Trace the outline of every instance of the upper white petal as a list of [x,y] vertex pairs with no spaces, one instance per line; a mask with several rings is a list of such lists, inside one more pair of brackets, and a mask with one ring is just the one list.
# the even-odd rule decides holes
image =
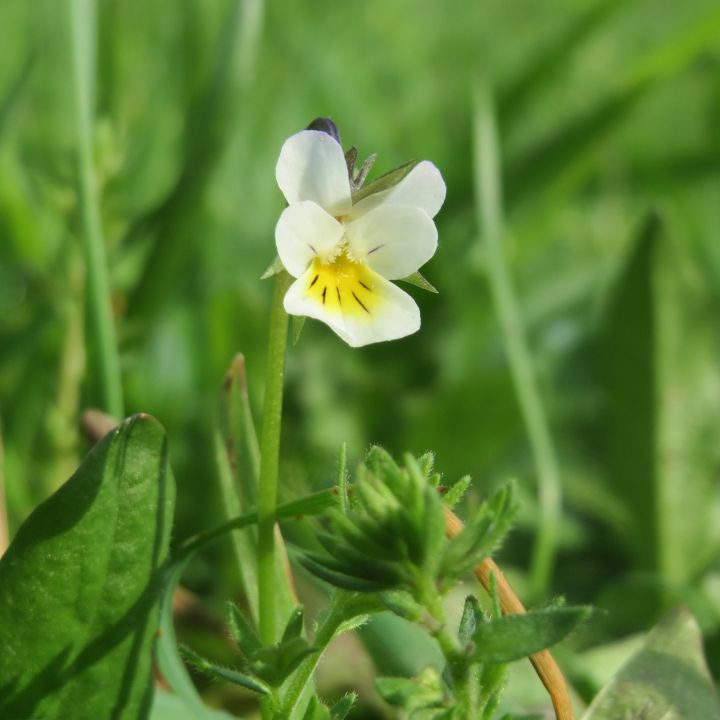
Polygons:
[[437,247],[438,238],[436,226],[425,211],[416,207],[397,205],[382,205],[346,224],[345,229],[351,253],[358,261],[366,263],[376,272],[389,279],[405,278],[415,272],[432,257]]
[[361,200],[353,206],[351,213],[353,217],[359,216],[378,206],[386,204],[403,205],[408,205],[423,209],[432,219],[438,213],[446,197],[446,185],[437,167],[429,161],[421,161],[396,185],[388,190],[373,194]]
[[313,201],[333,215],[339,215],[349,211],[351,192],[347,167],[342,148],[336,140],[326,133],[313,130],[304,130],[288,138],[282,147],[276,168],[276,176],[277,182],[289,204],[307,200]]
[[377,275],[373,281],[373,291],[379,295],[381,302],[371,314],[359,314],[355,312],[330,311],[307,292],[312,280],[312,271],[308,271],[291,285],[284,299],[284,308],[288,314],[305,316],[317,319],[325,323],[350,346],[357,347],[379,342],[397,339],[412,334],[420,328],[420,315],[418,306],[410,296],[392,283]]
[[344,226],[313,201],[301,201],[288,206],[281,215],[276,225],[275,232],[276,244],[279,256],[284,266],[291,275],[297,277],[304,273],[315,256],[332,258],[344,232]]

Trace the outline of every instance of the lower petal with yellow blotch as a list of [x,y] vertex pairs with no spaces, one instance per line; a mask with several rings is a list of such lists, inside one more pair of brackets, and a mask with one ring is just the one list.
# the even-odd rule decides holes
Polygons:
[[329,325],[345,342],[354,347],[400,338],[415,332],[420,328],[420,313],[415,301],[406,293],[363,263],[354,262],[344,253],[332,262],[327,262],[316,257],[305,272],[291,285],[284,299],[285,310],[290,314],[315,318]]

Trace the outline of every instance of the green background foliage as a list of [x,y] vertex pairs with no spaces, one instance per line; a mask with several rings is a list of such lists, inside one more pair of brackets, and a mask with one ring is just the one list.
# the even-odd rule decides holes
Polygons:
[[[522,510],[517,529],[499,557],[522,594],[537,532],[537,473],[510,372],[505,345],[488,286],[486,254],[477,221],[473,151],[474,89],[481,80],[495,97],[503,181],[504,247],[559,462],[565,501],[551,591],[605,609],[576,640],[578,647],[606,642],[648,629],[666,609],[680,601],[692,607],[705,638],[712,673],[720,672],[719,502],[720,380],[718,375],[720,274],[720,13],[714,0],[659,5],[651,0],[578,0],[466,2],[459,0],[365,0],[361,3],[106,0],[95,3],[98,32],[92,139],[102,232],[108,257],[126,412],[150,412],[166,426],[179,490],[174,537],[183,538],[226,519],[216,468],[215,415],[223,376],[237,350],[246,355],[251,405],[260,417],[270,283],[258,279],[274,256],[273,227],[284,202],[274,182],[274,165],[282,141],[321,114],[334,118],[346,144],[378,155],[374,177],[416,156],[433,160],[447,180],[448,199],[437,219],[441,248],[423,271],[440,295],[409,289],[423,310],[422,332],[395,343],[350,350],[322,325],[309,321],[288,357],[281,500],[331,484],[338,445],[346,440],[352,465],[374,441],[396,454],[433,450],[451,481],[469,472],[475,480],[460,515],[509,476],[517,477]],[[4,489],[10,533],[75,470],[87,447],[78,422],[82,409],[104,404],[83,249],[70,24],[66,2],[2,0],[0,59],[0,392]],[[184,580],[219,619],[223,602],[241,588],[229,543],[193,562]],[[221,659],[228,651],[218,634],[189,621],[184,633]],[[405,666],[403,627],[382,634],[392,646],[385,659]],[[572,661],[569,672],[587,701],[600,687]]]

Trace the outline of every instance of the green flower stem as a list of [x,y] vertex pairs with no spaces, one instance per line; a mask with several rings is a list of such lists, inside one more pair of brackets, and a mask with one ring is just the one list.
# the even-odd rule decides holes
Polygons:
[[72,80],[75,110],[75,122],[78,160],[80,203],[82,219],[82,239],[87,275],[90,318],[98,358],[103,410],[118,419],[124,416],[120,366],[111,300],[111,293],[92,156],[93,93],[95,60],[94,55],[95,11],[93,0],[68,0],[71,35],[71,49],[73,68]]
[[284,271],[276,276],[273,293],[269,326],[268,352],[265,377],[266,383],[260,449],[260,470],[258,496],[258,588],[260,637],[265,644],[271,645],[276,642],[275,593],[275,548],[274,527],[276,520],[279,456],[283,392],[283,385],[288,326],[288,317],[283,308],[283,299],[292,278]]
[[502,194],[499,159],[499,148],[492,100],[488,89],[482,85],[477,91],[474,134],[476,205],[483,243],[491,293],[503,334],[512,376],[537,468],[540,514],[537,538],[533,553],[531,575],[531,593],[534,598],[546,595],[554,564],[557,542],[557,532],[561,511],[561,487],[557,457],[547,417],[543,405],[516,295],[503,250]]
[[463,717],[469,720],[477,717],[477,708],[479,689],[476,676],[471,671],[471,667],[464,655],[459,639],[447,630],[447,617],[442,603],[442,599],[433,579],[419,572],[416,577],[417,602],[426,608],[432,619],[433,625],[429,630],[438,643],[453,681],[453,686],[459,717]]

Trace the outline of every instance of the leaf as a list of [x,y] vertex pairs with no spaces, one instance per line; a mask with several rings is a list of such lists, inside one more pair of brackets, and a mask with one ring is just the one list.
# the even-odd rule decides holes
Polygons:
[[182,699],[171,693],[159,690],[154,693],[152,707],[150,713],[149,720],[198,720],[199,716],[207,720],[235,720],[233,716],[223,711],[208,708],[204,709],[203,715],[199,715],[194,711],[187,708]]
[[458,535],[448,542],[443,552],[441,563],[441,572],[446,584],[462,576],[476,566],[495,549],[509,531],[517,511],[517,505],[514,500],[514,484],[510,482],[498,489],[488,502],[484,503]]
[[216,679],[224,680],[243,687],[261,695],[266,695],[270,694],[270,690],[263,682],[256,678],[241,672],[220,666],[210,662],[187,647],[183,646],[181,649],[182,654],[185,658],[195,669],[211,678]]
[[205,706],[180,656],[173,622],[172,601],[183,571],[190,557],[186,556],[182,561],[173,563],[170,567],[165,579],[161,607],[159,636],[155,652],[156,659],[160,672],[178,699],[192,716],[201,720],[209,720]]
[[277,508],[277,515],[278,519],[287,519],[294,518],[299,519],[306,515],[309,516],[321,514],[332,509],[339,507],[339,500],[336,493],[335,488],[320,491],[283,504]]
[[442,708],[445,703],[442,681],[438,672],[433,668],[426,668],[417,678],[411,679],[396,677],[383,677],[375,679],[375,687],[378,693],[388,704],[402,708],[407,711],[437,708]]
[[717,374],[717,358],[720,341],[716,323],[717,314],[700,268],[689,254],[686,244],[666,236],[657,217],[649,217],[633,246],[609,302],[601,336],[601,357],[607,401],[609,479],[633,518],[631,546],[636,549],[638,562],[672,582],[683,583],[694,577],[716,556],[719,542],[716,518],[720,502],[716,478],[720,465],[720,380]]
[[[204,718],[206,709],[192,682],[178,652],[172,617],[172,599],[188,562],[196,553],[234,529],[241,529],[257,524],[257,513],[253,511],[228,521],[216,529],[182,543],[170,565],[164,581],[161,615],[160,634],[156,650],[156,656],[159,668],[170,686],[188,708],[192,709],[198,718]],[[337,498],[329,489],[277,507],[277,519],[286,519],[294,516],[318,514],[331,507],[337,506]]]
[[458,638],[463,645],[469,642],[479,625],[487,621],[488,619],[483,611],[480,607],[477,599],[472,595],[468,595],[465,600],[458,631]]
[[275,684],[280,685],[295,670],[306,657],[317,654],[317,648],[310,646],[304,638],[297,637],[280,644],[277,648],[277,658],[275,662],[275,667],[277,680]]
[[[257,569],[255,563],[249,560],[255,557],[256,539],[257,534],[254,527],[249,527],[241,531],[231,533],[232,546],[241,587],[253,618],[256,622],[259,617],[257,591]],[[234,517],[240,514],[241,502],[238,492],[238,488],[226,445],[221,435],[218,427],[213,429],[213,439],[218,480],[224,509],[227,517]],[[239,464],[236,459],[235,465]]]
[[127,420],[92,450],[73,477],[26,519],[0,564],[0,717],[74,717],[81,706],[86,717],[135,719],[147,713],[152,691],[151,648],[156,633],[163,566],[166,556],[174,502],[174,483],[168,466],[166,436],[158,422],[145,414]]
[[427,610],[414,599],[411,593],[401,590],[384,592],[380,594],[380,598],[384,606],[389,610],[400,617],[410,621],[418,621],[426,614]]
[[364,626],[370,620],[370,614],[358,614],[340,623],[333,634],[334,638],[349,632],[354,631]]
[[433,638],[417,625],[409,622],[389,612],[372,615],[369,621],[359,629],[358,633],[380,674],[408,676],[417,675],[430,665],[439,670],[445,667],[445,660]]
[[[187,540],[180,545],[169,567],[164,583],[161,613],[161,627],[156,653],[157,662],[160,670],[170,686],[188,708],[192,710],[198,718],[205,718],[205,707],[202,700],[198,694],[179,654],[173,623],[172,608],[172,599],[177,588],[186,565],[195,554],[232,530],[247,528],[257,523],[257,513],[253,511],[235,518],[210,531]],[[338,506],[337,498],[330,489],[278,506],[276,514],[278,519],[287,519],[298,516],[319,514],[326,510]]]
[[249,656],[256,652],[262,648],[262,643],[252,627],[236,604],[230,601],[226,604],[227,612],[227,621],[228,627],[233,638],[245,656]]
[[470,486],[472,481],[470,476],[466,475],[461,478],[443,495],[443,502],[452,510],[462,499]]
[[330,716],[329,711],[326,706],[321,703],[316,696],[312,696],[302,717],[302,720],[329,720]]
[[330,708],[330,716],[331,720],[345,720],[345,719],[357,701],[357,693],[352,692],[345,695]]
[[281,639],[281,643],[297,638],[301,637],[304,630],[304,610],[302,606],[297,606],[292,612],[286,625]]
[[579,624],[589,616],[590,610],[584,607],[557,607],[533,611],[523,614],[510,614],[500,618],[494,618],[478,626],[472,637],[476,647],[472,656],[473,662],[492,663],[505,663],[532,655],[555,644],[564,638]]
[[366,185],[353,195],[352,201],[354,205],[368,196],[389,190],[396,185],[409,174],[412,169],[418,164],[419,160],[411,160],[392,170]]
[[717,720],[720,716],[720,704],[703,656],[701,635],[695,620],[688,610],[681,607],[668,614],[648,636],[642,648],[627,662],[610,682],[596,697],[582,720],[616,720],[620,718],[632,718],[636,720]]
[[334,562],[330,558],[326,558],[310,553],[306,553],[299,556],[299,562],[310,572],[331,585],[350,591],[370,592],[384,590],[396,584],[394,578],[386,579],[380,578],[372,579],[353,576],[336,567]]

